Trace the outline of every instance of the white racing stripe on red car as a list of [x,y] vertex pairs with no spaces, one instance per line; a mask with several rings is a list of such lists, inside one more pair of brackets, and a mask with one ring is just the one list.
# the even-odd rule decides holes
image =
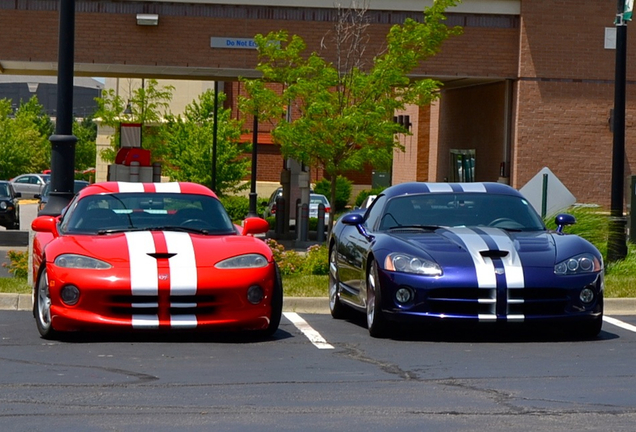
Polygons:
[[[156,252],[152,233],[148,231],[140,232],[125,232],[127,242],[129,255],[131,291],[133,295],[140,296],[158,296],[158,275],[157,260],[147,254]],[[159,319],[158,315],[151,315],[133,314],[132,319],[132,324],[133,328],[142,329],[155,329],[159,328]],[[136,302],[136,306],[149,306],[144,303]]]
[[[149,231],[125,233],[128,247],[131,278],[131,293],[136,296],[158,296],[159,278],[158,263],[157,259],[148,255],[157,252],[165,252],[177,254],[168,260],[170,271],[170,296],[187,296],[196,294],[198,281],[197,274],[196,258],[191,237],[188,233],[184,233],[168,231],[154,234],[164,236],[167,251],[157,251],[157,247],[153,238],[153,233]],[[159,315],[143,315],[135,314],[132,318],[133,328],[159,328]],[[170,316],[170,325],[174,328],[195,328],[197,324],[197,318],[195,314]],[[182,303],[177,302],[169,307],[197,307],[192,302]],[[138,302],[135,304],[149,306],[142,302]]]
[[188,233],[174,232],[167,231],[163,232],[167,246],[168,252],[177,254],[169,259],[170,273],[170,283],[171,295],[192,295],[196,294],[197,284],[197,269],[196,258],[191,237]]
[[144,192],[144,187],[143,183],[120,182],[119,182],[117,182],[120,194],[121,193],[122,193]]
[[147,254],[156,252],[155,244],[150,231],[142,231],[138,232],[125,232],[129,254],[131,290],[133,295],[147,296],[154,296],[158,295],[158,275],[157,260]]
[[[163,232],[166,242],[167,248],[169,253],[177,253],[169,259],[170,273],[170,292],[171,296],[187,296],[196,294],[197,288],[197,269],[196,258],[192,241],[190,235],[186,233],[172,232]],[[195,328],[197,325],[197,317],[193,314],[188,315],[183,315],[171,316],[171,327],[176,328]],[[170,306],[175,308],[184,307],[196,307],[196,304],[190,303],[182,303],[176,302]]]
[[161,193],[180,193],[181,191],[180,186],[178,182],[169,182],[167,183],[155,183],[155,188],[156,192]]

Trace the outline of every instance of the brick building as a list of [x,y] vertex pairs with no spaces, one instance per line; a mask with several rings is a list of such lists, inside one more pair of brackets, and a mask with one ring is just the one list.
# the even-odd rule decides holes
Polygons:
[[[613,103],[615,51],[612,47],[616,2],[536,0],[465,0],[447,13],[449,25],[462,25],[464,33],[445,42],[441,53],[422,65],[413,76],[437,78],[444,83],[441,100],[429,107],[410,107],[403,115],[409,115],[413,136],[403,137],[406,152],[394,155],[393,183],[411,180],[442,181],[463,178],[485,181],[505,180],[518,189],[544,167],[549,167],[580,202],[610,205],[612,138],[608,122]],[[87,76],[163,78],[234,82],[241,76],[254,76],[256,54],[248,42],[256,34],[282,29],[304,37],[310,50],[320,50],[322,37],[331,29],[335,13],[332,0],[273,0],[266,3],[255,0],[88,1],[76,0],[76,75]],[[0,3],[0,26],[8,37],[0,39],[0,74],[54,74],[57,58],[58,0],[23,0]],[[380,50],[387,30],[407,17],[421,18],[420,9],[433,1],[370,0],[371,18],[369,56]],[[633,126],[636,101],[636,69],[628,69],[626,133],[625,185],[627,190],[636,148]],[[628,68],[633,60],[632,47],[636,46],[635,23],[628,25]],[[156,15],[157,25],[137,25],[136,14]],[[38,23],[38,32],[32,32],[32,23]]]

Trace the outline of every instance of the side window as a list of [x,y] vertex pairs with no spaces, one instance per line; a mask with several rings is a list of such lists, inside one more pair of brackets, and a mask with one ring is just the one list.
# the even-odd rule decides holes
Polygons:
[[366,224],[368,229],[373,230],[377,227],[377,224],[381,216],[382,211],[384,206],[387,199],[385,195],[380,195],[372,202],[371,207],[367,210],[366,215]]

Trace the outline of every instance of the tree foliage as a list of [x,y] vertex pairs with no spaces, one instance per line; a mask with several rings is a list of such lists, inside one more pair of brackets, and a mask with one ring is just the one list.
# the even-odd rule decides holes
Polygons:
[[49,118],[35,96],[28,101],[21,103],[14,113],[11,106],[11,101],[7,99],[0,100],[0,177],[8,179],[24,173],[33,172],[39,172],[50,167],[50,161],[51,147],[48,139],[54,128]]
[[[130,99],[125,99],[114,89],[103,90],[101,98],[96,98],[98,106],[95,116],[102,124],[113,128],[116,132],[111,138],[111,147],[102,151],[100,156],[107,162],[114,162],[120,142],[120,133],[119,128],[122,122],[127,123],[137,123],[147,126],[156,126],[162,124],[172,98],[173,86],[160,87],[155,79],[147,79],[141,87],[135,89],[129,88]],[[142,148],[150,150],[154,156],[154,150],[160,147],[161,143],[157,133],[142,133]],[[129,109],[131,113],[124,113]]]
[[[297,35],[290,36],[285,30],[255,36],[260,61],[257,68],[262,74],[262,79],[246,81],[246,89],[251,98],[270,108],[269,118],[278,122],[272,134],[283,155],[295,159],[313,167],[321,167],[330,179],[351,170],[361,170],[368,164],[381,168],[388,168],[392,159],[393,150],[401,147],[396,134],[409,132],[393,121],[394,113],[409,104],[425,105],[439,97],[440,82],[430,79],[412,80],[409,75],[421,62],[439,52],[442,42],[450,36],[460,32],[460,28],[449,28],[444,23],[445,9],[456,4],[456,0],[436,0],[431,7],[425,9],[423,23],[407,18],[403,24],[393,26],[387,35],[385,51],[374,57],[368,68],[364,63],[366,18],[365,10],[357,10],[353,7],[342,12],[334,30],[333,48],[338,56],[334,64],[316,52],[307,55],[305,42]],[[278,121],[284,118],[283,108],[290,103],[300,115],[291,121]],[[283,92],[278,92],[264,83],[278,83],[283,85]],[[332,182],[331,201],[335,200],[336,182]]]
[[[214,91],[208,90],[187,106],[183,116],[168,115],[166,125],[162,130],[161,137],[164,143],[159,153],[164,163],[163,173],[175,181],[189,181],[211,186],[214,133]],[[243,155],[250,150],[250,145],[240,144],[241,127],[239,122],[231,118],[231,110],[222,108],[225,95],[221,92],[218,99],[217,136],[216,192],[221,195],[244,189],[248,184],[241,185],[242,180],[249,174],[250,160]]]

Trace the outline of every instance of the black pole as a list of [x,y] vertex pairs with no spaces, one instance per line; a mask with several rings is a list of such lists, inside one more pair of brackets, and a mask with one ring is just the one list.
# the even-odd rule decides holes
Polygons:
[[219,89],[218,80],[215,80],[214,85],[214,102],[213,125],[213,137],[212,160],[212,171],[211,186],[212,190],[216,192],[217,163],[217,145],[218,123],[218,95]]
[[252,151],[251,182],[251,186],[249,196],[249,208],[248,217],[257,217],[257,197],[256,190],[257,168],[257,157],[258,135],[258,117],[255,113],[253,124],[253,146]]
[[625,0],[617,0],[616,35],[615,95],[614,112],[613,135],[612,177],[611,192],[611,213],[609,221],[608,248],[607,257],[608,261],[623,260],[627,254],[626,237],[625,233],[626,219],[623,214],[624,194],[625,130],[626,63],[627,27],[623,17],[625,6]]
[[57,110],[55,134],[50,137],[51,146],[51,189],[49,201],[39,214],[46,215],[59,215],[63,209],[70,201],[74,195],[74,180],[75,146],[77,139],[72,133],[73,119],[73,92],[74,58],[75,6],[75,0],[60,0],[59,37],[57,97]]

